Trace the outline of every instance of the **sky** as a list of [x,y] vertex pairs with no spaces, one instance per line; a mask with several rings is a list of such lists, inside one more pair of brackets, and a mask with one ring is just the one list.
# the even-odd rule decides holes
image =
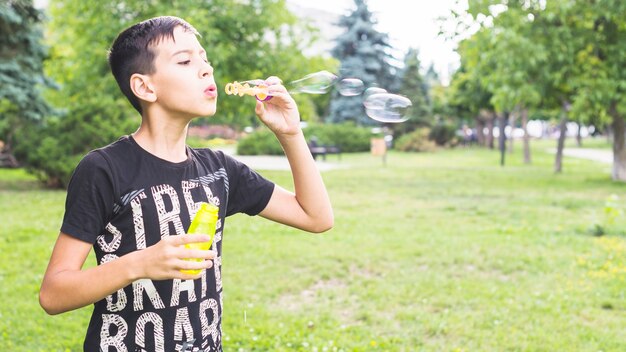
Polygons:
[[[455,0],[439,0],[435,1],[425,0],[368,0],[367,4],[378,23],[377,30],[388,34],[392,45],[400,51],[396,56],[403,56],[410,47],[419,49],[419,56],[424,69],[433,64],[443,81],[447,83],[451,72],[458,68],[459,62],[459,56],[454,51],[456,45],[438,36],[439,26],[436,20],[439,16],[447,16],[455,4]],[[341,15],[347,15],[355,6],[353,0],[288,0],[301,6],[321,9]]]

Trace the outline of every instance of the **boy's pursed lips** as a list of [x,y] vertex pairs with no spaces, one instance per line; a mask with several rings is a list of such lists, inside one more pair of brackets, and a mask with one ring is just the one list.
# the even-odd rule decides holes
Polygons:
[[211,84],[204,90],[204,94],[210,97],[217,97],[217,88],[215,84]]

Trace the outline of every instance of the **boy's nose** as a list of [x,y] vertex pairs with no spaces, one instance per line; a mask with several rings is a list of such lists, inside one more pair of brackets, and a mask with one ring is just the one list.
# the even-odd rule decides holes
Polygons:
[[213,68],[209,63],[205,63],[199,73],[202,78],[211,76],[213,73]]

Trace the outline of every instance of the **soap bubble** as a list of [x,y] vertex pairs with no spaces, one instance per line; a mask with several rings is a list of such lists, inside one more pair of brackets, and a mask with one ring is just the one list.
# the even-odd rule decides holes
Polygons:
[[289,92],[294,93],[324,94],[328,92],[337,79],[337,76],[327,71],[318,71],[320,72],[313,73],[306,76],[290,83],[290,87]]
[[363,97],[364,101],[367,100],[368,97],[374,94],[387,93],[387,90],[384,89],[379,87],[368,87],[363,93]]
[[346,96],[355,96],[360,95],[363,91],[364,87],[364,83],[360,79],[356,78],[343,78],[338,84],[338,90],[341,95]]
[[412,105],[411,101],[406,97],[394,94],[386,93],[377,93],[371,95],[365,99],[363,103],[368,116],[377,121],[387,123],[398,123],[403,122],[409,119]]

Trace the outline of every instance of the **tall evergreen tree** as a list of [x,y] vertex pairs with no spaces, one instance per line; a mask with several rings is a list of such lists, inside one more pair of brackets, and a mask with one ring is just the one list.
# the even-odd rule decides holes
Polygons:
[[[337,45],[332,51],[332,55],[340,61],[340,77],[360,78],[366,87],[375,86],[391,89],[394,82],[394,67],[389,63],[391,56],[384,50],[390,47],[387,35],[374,29],[375,22],[365,0],[355,0],[356,8],[351,14],[341,17],[338,24],[347,30],[336,39]],[[330,106],[329,122],[335,122],[354,121],[358,124],[369,125],[376,123],[365,115],[361,96],[342,96],[336,89],[332,94]]]
[[51,86],[51,82],[44,76],[42,63],[47,54],[46,48],[42,44],[42,32],[40,25],[43,16],[41,12],[34,7],[32,1],[26,0],[10,0],[0,3],[0,139],[4,143],[0,149],[0,164],[16,166],[17,162],[13,156],[13,148],[16,142],[18,131],[27,129],[32,126],[41,122],[45,116],[51,113],[51,109],[40,93],[40,88],[46,85]]
[[400,92],[411,100],[412,104],[411,114],[409,120],[399,126],[394,126],[396,132],[401,134],[409,132],[419,126],[426,126],[430,124],[431,114],[431,110],[428,97],[427,85],[420,72],[420,61],[418,55],[418,50],[411,48],[407,53],[404,60],[404,69],[402,74],[402,78]]

